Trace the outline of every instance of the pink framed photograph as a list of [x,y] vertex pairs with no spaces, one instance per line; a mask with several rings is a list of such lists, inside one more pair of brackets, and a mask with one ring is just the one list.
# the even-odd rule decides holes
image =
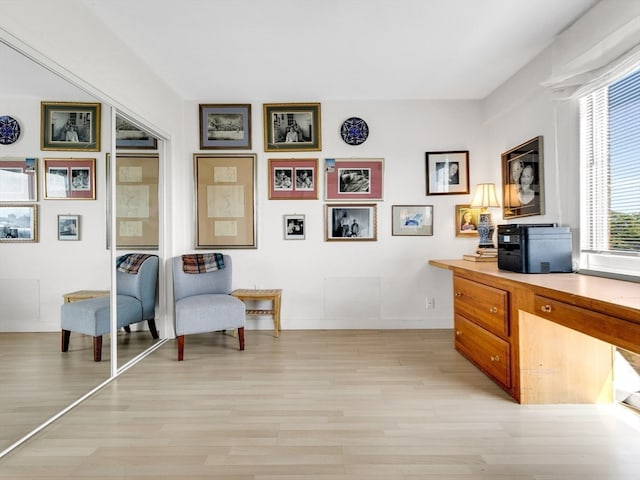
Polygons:
[[291,199],[302,200],[314,200],[318,198],[317,188],[318,176],[318,159],[269,159],[269,200],[287,200]]
[[383,159],[338,159],[326,158],[325,163],[325,200],[364,201],[383,200],[383,177],[384,163]]
[[44,160],[44,170],[45,188],[44,199],[63,199],[96,200],[95,158],[49,158]]

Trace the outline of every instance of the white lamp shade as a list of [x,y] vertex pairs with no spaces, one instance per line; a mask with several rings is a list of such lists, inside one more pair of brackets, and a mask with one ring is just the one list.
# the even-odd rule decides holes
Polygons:
[[491,183],[483,183],[477,185],[470,206],[473,208],[478,208],[499,207],[500,205],[498,201],[495,188],[495,184]]

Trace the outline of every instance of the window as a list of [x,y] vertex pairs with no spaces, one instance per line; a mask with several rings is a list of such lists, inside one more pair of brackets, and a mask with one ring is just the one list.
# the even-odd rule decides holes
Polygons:
[[581,268],[587,273],[598,273],[610,276],[631,276],[640,278],[640,68],[631,73],[585,96],[580,99],[580,132],[582,195],[581,202]]

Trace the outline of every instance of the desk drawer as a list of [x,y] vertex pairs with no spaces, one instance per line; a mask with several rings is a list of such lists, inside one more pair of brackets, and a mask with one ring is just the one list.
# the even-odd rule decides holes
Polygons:
[[539,295],[534,295],[533,314],[556,323],[636,353],[640,353],[640,323],[635,323],[584,308],[576,306]]
[[455,340],[456,349],[475,364],[484,372],[495,380],[507,389],[511,387],[510,374],[510,347],[508,343],[460,315],[456,314],[454,322]]
[[470,319],[492,332],[504,338],[509,337],[508,308],[508,292],[476,282],[456,276],[454,276],[454,309],[455,313],[460,314]]

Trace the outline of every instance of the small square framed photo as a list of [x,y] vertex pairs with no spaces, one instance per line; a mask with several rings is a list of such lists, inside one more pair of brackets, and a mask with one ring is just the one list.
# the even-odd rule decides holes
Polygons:
[[80,219],[79,215],[58,215],[58,240],[63,241],[76,241],[80,239],[80,234],[79,236],[80,228]]
[[306,225],[305,222],[305,215],[301,214],[288,214],[283,216],[284,220],[284,240],[304,240],[305,238]]
[[455,219],[456,237],[478,237],[478,225],[480,212],[480,208],[471,208],[469,204],[461,204],[455,206]]
[[200,149],[251,149],[251,104],[199,104],[200,132]]
[[441,152],[426,152],[426,195],[432,195],[469,194],[469,151],[443,151]]
[[325,241],[377,241],[377,229],[376,204],[325,204]]
[[263,104],[264,132],[264,152],[287,151],[321,151],[321,120],[320,103],[286,103],[284,104]]
[[44,158],[44,165],[45,190],[44,199],[63,199],[86,200],[95,200],[96,196],[95,183],[95,158],[76,159]]
[[318,159],[299,159],[291,160],[269,159],[269,200],[285,199],[314,200],[318,198],[317,182],[318,180]]
[[392,208],[392,236],[433,236],[433,206],[429,205],[394,205]]
[[116,149],[157,149],[157,139],[146,131],[118,115],[116,117]]
[[100,151],[100,133],[101,103],[41,102],[41,150],[84,151]]
[[38,242],[38,204],[29,205],[21,204],[4,204],[0,206],[0,243],[33,243]]

